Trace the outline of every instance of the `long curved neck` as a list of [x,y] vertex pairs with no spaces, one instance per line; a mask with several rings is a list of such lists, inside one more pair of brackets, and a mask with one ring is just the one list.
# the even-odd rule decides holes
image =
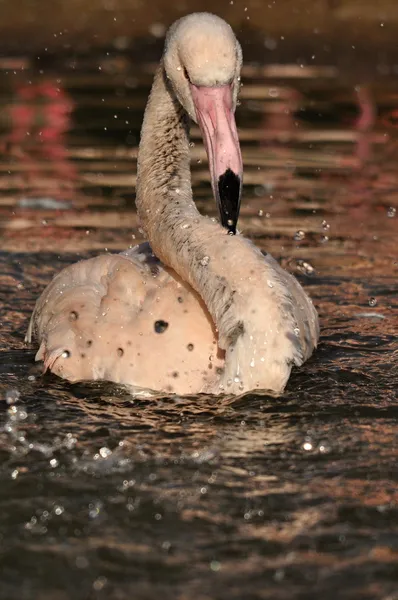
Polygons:
[[209,265],[208,261],[216,252],[216,247],[220,242],[227,243],[230,237],[218,223],[200,215],[193,201],[191,183],[189,137],[189,121],[185,111],[176,98],[161,63],[155,75],[154,81],[146,109],[142,128],[137,167],[137,188],[136,205],[141,224],[147,235],[152,248],[157,257],[174,270],[200,294],[217,324],[217,317],[213,309],[213,300],[208,291],[213,283],[214,264]]
[[155,75],[154,81],[145,112],[141,134],[137,168],[137,188],[136,205],[141,223],[154,250],[162,254],[161,258],[168,264],[169,262],[162,249],[170,234],[170,228],[175,228],[175,222],[182,213],[197,217],[199,216],[192,199],[190,168],[189,139],[189,122],[186,113],[175,97],[161,63]]
[[[185,112],[175,97],[161,64],[157,71],[145,113],[142,130],[137,169],[137,194],[136,203],[139,217],[155,255],[196,290],[206,305],[218,331],[220,347],[226,350],[225,372],[224,380],[239,380],[240,370],[247,374],[253,372],[249,367],[251,345],[255,345],[259,333],[267,335],[266,330],[273,318],[273,309],[264,321],[264,331],[258,332],[258,325],[254,326],[252,314],[264,303],[264,288],[255,284],[256,275],[268,277],[261,252],[241,236],[231,236],[216,222],[199,214],[192,198],[190,169],[189,134],[188,120]],[[247,381],[244,388],[251,389]]]

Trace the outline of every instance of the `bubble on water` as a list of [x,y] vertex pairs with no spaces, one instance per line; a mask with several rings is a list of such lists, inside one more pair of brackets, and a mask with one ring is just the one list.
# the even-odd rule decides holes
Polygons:
[[387,212],[387,216],[390,218],[394,218],[396,215],[397,209],[394,207],[389,207],[388,211]]
[[18,477],[19,473],[19,469],[14,469],[11,474],[11,478],[14,480]]
[[297,265],[297,269],[301,272],[309,276],[314,274],[315,270],[313,266],[308,262],[304,260],[300,259],[298,259],[296,263]]
[[30,520],[31,521],[26,522],[24,526],[26,530],[27,529],[30,530],[37,524],[37,520],[36,516],[32,516]]
[[326,454],[330,452],[331,450],[330,445],[325,441],[323,441],[318,444],[318,449],[321,454]]
[[12,388],[7,390],[6,389],[5,396],[6,403],[10,405],[16,403],[20,398],[20,392],[16,389]]
[[93,589],[96,591],[100,591],[106,586],[107,582],[107,578],[103,576],[99,576],[93,583]]
[[302,241],[305,237],[305,232],[303,230],[299,230],[294,234],[293,239],[296,241]]
[[54,510],[55,515],[59,516],[64,513],[64,507],[61,505],[55,505],[53,510]]
[[58,466],[59,462],[56,458],[54,458],[50,460],[50,465],[52,468],[56,468]]
[[99,500],[89,504],[89,518],[92,519],[97,519],[100,514],[102,508],[102,504]]
[[103,458],[107,458],[112,455],[112,450],[106,447],[102,447],[99,451],[100,456]]
[[377,305],[377,299],[374,297],[370,297],[368,302],[369,306],[373,307]]
[[77,438],[74,437],[72,433],[67,433],[65,438],[62,444],[66,449],[70,450],[75,446],[77,442]]
[[321,235],[320,242],[323,244],[328,242],[329,241],[329,237],[326,235],[322,236]]
[[217,572],[220,571],[221,567],[221,563],[219,561],[213,560],[210,564],[210,568],[213,572]]
[[304,441],[302,445],[303,450],[307,451],[308,452],[312,450],[313,450],[313,444],[311,440],[308,439]]
[[325,220],[323,220],[321,226],[322,224],[322,229],[326,231],[330,229],[330,224]]

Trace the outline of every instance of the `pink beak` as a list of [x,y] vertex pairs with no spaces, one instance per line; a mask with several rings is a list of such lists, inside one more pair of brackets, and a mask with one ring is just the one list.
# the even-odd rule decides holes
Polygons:
[[237,221],[239,216],[243,169],[239,142],[233,110],[232,89],[230,85],[225,85],[217,87],[197,87],[191,83],[191,91],[196,111],[197,120],[202,133],[208,157],[213,191],[219,210],[222,225],[227,228],[230,233],[235,234]]

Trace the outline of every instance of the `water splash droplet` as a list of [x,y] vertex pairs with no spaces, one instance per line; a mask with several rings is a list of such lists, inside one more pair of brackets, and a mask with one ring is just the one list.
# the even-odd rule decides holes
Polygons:
[[210,257],[209,256],[205,256],[200,260],[200,264],[205,267],[208,266],[208,265],[210,261]]
[[294,234],[293,239],[296,241],[302,241],[305,237],[305,232],[303,230],[299,230]]
[[108,458],[112,453],[112,452],[109,448],[105,447],[102,447],[99,451],[100,456],[103,458]]

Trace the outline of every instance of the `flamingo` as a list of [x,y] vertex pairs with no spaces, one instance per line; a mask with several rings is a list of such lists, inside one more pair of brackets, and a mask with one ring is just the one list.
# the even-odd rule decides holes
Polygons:
[[[44,361],[44,368],[69,381],[106,380],[126,385],[136,391],[188,394],[204,392],[212,394],[241,394],[250,390],[266,390],[275,395],[283,393],[293,365],[299,366],[310,356],[317,344],[319,333],[318,317],[313,304],[297,280],[236,230],[239,212],[243,170],[238,135],[234,116],[240,84],[241,48],[230,26],[223,19],[208,13],[195,13],[182,18],[173,24],[167,34],[163,56],[157,69],[143,120],[137,170],[136,206],[141,225],[149,241],[119,254],[106,254],[73,264],[56,275],[36,303],[26,338],[30,343],[34,333],[40,345],[35,359]],[[201,130],[208,157],[213,192],[222,222],[200,215],[193,201],[190,172],[189,121],[197,122]]]

